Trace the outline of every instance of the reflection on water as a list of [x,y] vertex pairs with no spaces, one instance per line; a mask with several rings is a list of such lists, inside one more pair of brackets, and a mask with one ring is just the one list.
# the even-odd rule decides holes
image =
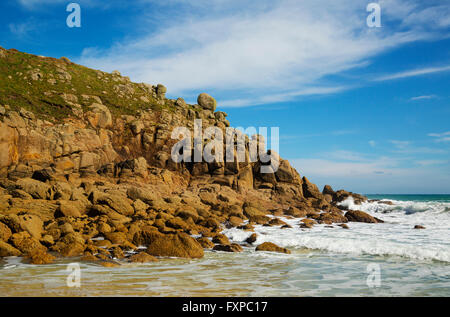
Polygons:
[[[19,258],[10,258],[0,263],[0,296],[7,296],[450,296],[450,279],[447,262],[420,262],[398,257],[352,256],[319,252],[306,249],[294,251],[292,255],[259,253],[247,249],[241,254],[232,254],[217,252],[207,252],[203,259],[194,260],[172,259],[163,259],[159,262],[139,265],[127,264],[117,268],[107,268],[91,263],[81,263],[81,288],[67,288],[66,280],[69,273],[66,269],[68,264],[77,260],[64,260],[52,265],[33,266],[21,263]],[[379,263],[381,270],[381,284],[379,288],[368,288],[366,266],[371,263]]]

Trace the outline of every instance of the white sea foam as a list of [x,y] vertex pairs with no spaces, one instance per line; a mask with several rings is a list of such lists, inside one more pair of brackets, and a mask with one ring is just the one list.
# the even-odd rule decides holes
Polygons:
[[[324,225],[317,225],[311,229],[299,229],[299,219],[282,219],[294,228],[288,229],[282,229],[278,227],[255,226],[255,231],[258,235],[257,244],[268,241],[275,243],[281,246],[296,249],[304,248],[321,250],[336,253],[344,253],[360,255],[366,254],[384,256],[398,256],[420,260],[434,260],[446,262],[450,262],[450,212],[449,214],[450,203],[434,202],[393,201],[394,205],[380,204],[376,202],[368,202],[356,206],[351,198],[341,204],[350,209],[361,210],[386,221],[382,224],[349,223],[350,230],[345,230],[339,227],[329,228]],[[229,229],[224,232],[229,238],[236,242],[243,242],[251,233],[235,229]],[[422,225],[427,228],[423,230],[413,229],[415,225]]]

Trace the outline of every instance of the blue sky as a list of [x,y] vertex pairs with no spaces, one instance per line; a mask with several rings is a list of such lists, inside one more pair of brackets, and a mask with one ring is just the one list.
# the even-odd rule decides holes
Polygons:
[[168,88],[168,97],[183,97],[194,104],[198,93],[208,92],[218,100],[220,110],[227,112],[233,126],[280,126],[280,154],[290,160],[300,173],[321,186],[325,184],[362,193],[450,193],[450,1],[380,0],[382,28],[368,28],[366,6],[373,1],[351,0],[330,1],[318,0],[290,0],[268,1],[230,0],[158,1],[152,0],[118,1],[80,0],[82,28],[67,28],[66,23],[68,0],[3,0],[0,4],[0,46],[36,54],[56,57],[65,56],[80,64],[107,71],[118,70],[134,81],[165,84]]

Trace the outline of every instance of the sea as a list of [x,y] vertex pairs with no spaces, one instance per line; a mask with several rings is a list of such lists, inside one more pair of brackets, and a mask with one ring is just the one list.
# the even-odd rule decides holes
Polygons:
[[[299,297],[308,296],[343,296],[348,297],[371,296],[450,296],[450,195],[368,195],[369,199],[393,201],[393,205],[369,202],[356,206],[351,198],[341,203],[351,209],[361,210],[385,221],[381,224],[349,223],[349,230],[337,226],[317,225],[310,229],[299,228],[299,219],[282,219],[293,227],[288,228],[256,226],[255,231],[259,235],[255,245],[268,241],[291,250],[291,254],[255,252],[254,247],[244,247],[243,253],[231,253],[206,251],[203,259],[181,259],[167,258],[151,264],[125,264],[119,267],[107,268],[94,263],[79,262],[78,258],[60,260],[51,265],[28,265],[21,258],[13,257],[0,260],[0,296],[251,296]],[[235,229],[227,229],[223,232],[234,242],[242,244],[251,233]],[[418,224],[426,229],[413,229]]]

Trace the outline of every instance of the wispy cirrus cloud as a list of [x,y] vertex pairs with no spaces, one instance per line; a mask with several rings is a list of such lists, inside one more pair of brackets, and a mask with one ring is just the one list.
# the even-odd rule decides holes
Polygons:
[[388,75],[379,77],[374,80],[379,81],[385,81],[399,79],[424,75],[450,71],[450,66],[443,66],[439,67],[430,67],[418,69],[410,70],[393,74]]
[[431,133],[427,135],[430,137],[431,137],[435,138],[435,142],[450,142],[450,131],[446,132],[440,133]]
[[[287,0],[276,1],[222,0],[185,2],[174,0],[165,2],[149,0],[140,0],[140,4],[146,3],[153,6],[162,6],[167,14],[156,20],[140,20],[142,25],[148,24],[150,31],[136,39],[120,41],[108,49],[86,48],[77,62],[107,70],[119,69],[136,81],[152,82],[156,79],[168,86],[169,94],[175,95],[180,94],[192,99],[202,90],[207,90],[217,96],[221,106],[238,107],[287,101],[307,95],[338,93],[354,87],[324,79],[330,76],[370,64],[370,59],[388,50],[414,41],[427,39],[441,30],[434,26],[433,31],[418,29],[416,24],[396,24],[386,32],[367,28],[365,5],[351,0],[334,1],[314,0],[299,1]],[[413,13],[423,12],[423,8],[409,5],[407,10],[400,10],[404,4],[416,4],[420,1],[395,0],[385,1],[386,11],[383,16],[388,20],[402,20]],[[421,15],[424,24],[434,23],[435,11]],[[181,7],[184,14],[179,14]]]
[[418,96],[410,98],[410,102],[411,101],[428,100],[437,98],[437,96],[435,95],[421,95],[423,96]]

